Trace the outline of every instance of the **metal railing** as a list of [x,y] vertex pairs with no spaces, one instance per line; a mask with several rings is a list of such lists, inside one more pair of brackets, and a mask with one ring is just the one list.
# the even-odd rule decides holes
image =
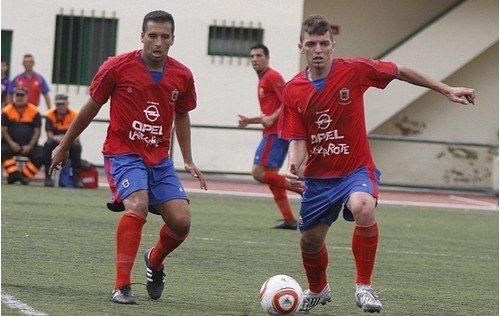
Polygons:
[[[481,143],[477,142],[458,142],[410,137],[390,135],[369,134],[368,137],[370,141],[386,141],[412,143],[438,145],[443,145],[451,147],[459,147],[461,146],[483,148],[487,150],[493,155],[498,155],[498,145],[496,144]],[[498,194],[498,191],[493,188],[476,188],[472,187],[468,188],[452,186],[436,185],[423,185],[408,183],[392,183],[382,181],[381,185],[386,186],[406,188],[429,189],[435,189],[455,191],[462,191],[477,192],[491,194]],[[191,124],[192,129],[226,130],[234,130],[248,132],[262,131],[262,128],[250,127],[242,129],[236,126],[209,125],[207,124]],[[251,172],[235,172],[233,171],[220,169],[208,171],[204,170],[204,173],[209,174],[251,176]],[[176,149],[175,138],[175,133],[172,133],[170,151],[170,155],[173,160],[174,153]],[[92,123],[109,123],[109,119],[94,119]],[[183,172],[183,169],[178,169],[178,171]]]

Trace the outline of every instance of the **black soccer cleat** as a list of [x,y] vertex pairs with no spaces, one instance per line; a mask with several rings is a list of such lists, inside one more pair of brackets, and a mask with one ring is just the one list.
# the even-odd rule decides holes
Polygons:
[[111,295],[110,301],[111,301],[118,304],[137,304],[137,303],[132,293],[130,284],[125,286],[123,286],[117,290],[114,290]]
[[151,299],[156,300],[160,298],[164,289],[164,285],[165,281],[164,278],[165,276],[163,267],[158,269],[152,268],[149,260],[151,252],[153,248],[152,248],[144,253],[144,259],[147,267],[146,271],[147,277],[147,290],[149,295]]
[[296,220],[288,221],[283,220],[285,219],[281,219],[277,221],[278,223],[272,228],[279,229],[283,229],[296,230],[298,229],[298,225]]

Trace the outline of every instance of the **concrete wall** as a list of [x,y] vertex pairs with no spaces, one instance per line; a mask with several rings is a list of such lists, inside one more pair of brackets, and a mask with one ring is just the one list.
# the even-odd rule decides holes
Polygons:
[[[462,142],[498,144],[499,109],[498,62],[498,42],[444,81],[448,84],[455,86],[466,85],[477,89],[476,106],[462,106],[448,102],[446,98],[434,92],[427,93],[374,131],[375,134],[410,136],[420,138]],[[461,146],[429,145],[381,141],[372,141],[372,147],[375,158],[379,166],[384,172],[384,180],[395,183],[428,184],[463,187],[496,187],[494,173],[494,155],[489,150],[476,147]]]
[[[271,53],[271,66],[280,71],[287,80],[299,69],[299,58],[295,48],[296,36],[299,32],[302,15],[303,1],[288,1],[284,0],[270,1],[261,0],[253,1],[238,0],[232,1],[217,0],[197,1],[193,0],[175,1],[154,0],[146,2],[130,1],[99,1],[95,0],[81,1],[60,0],[44,1],[22,0],[6,0],[1,2],[2,10],[2,29],[13,30],[11,74],[15,75],[23,70],[21,63],[22,55],[27,52],[33,53],[36,61],[35,69],[51,81],[56,16],[62,7],[67,15],[72,7],[77,15],[83,8],[86,15],[90,15],[90,10],[95,9],[98,17],[104,9],[108,18],[114,10],[119,22],[117,49],[118,53],[141,48],[140,38],[142,19],[147,12],[157,9],[162,9],[171,12],[174,16],[176,24],[176,41],[169,54],[189,66],[194,73],[198,94],[199,108],[192,112],[192,124],[204,124],[237,125],[237,113],[256,115],[260,114],[256,92],[257,76],[246,58],[211,57],[207,55],[209,25],[216,20],[220,23],[224,20],[228,26],[234,21],[236,25],[260,24],[264,31],[264,43],[269,46]],[[233,171],[250,171],[253,153],[260,136],[255,132],[238,132],[230,135],[226,132],[221,136],[229,139],[233,145],[217,148],[219,170],[225,166],[220,157],[239,157]],[[103,164],[100,152],[106,129],[106,124],[95,124],[81,135],[84,148],[83,157],[93,162]],[[201,130],[193,132],[193,146],[195,157],[201,168],[211,169],[215,162],[210,153],[215,147],[207,146],[213,142],[212,131]],[[79,109],[88,97],[86,87],[71,86],[68,91],[72,105]],[[99,114],[100,118],[108,118],[109,107],[105,105]],[[66,92],[66,86],[61,86],[58,90]],[[53,92],[58,88],[52,85]]]
[[[304,6],[304,16],[318,13],[327,16],[332,23],[340,26],[340,34],[335,37],[336,45],[335,56],[363,56],[374,57],[380,54],[422,25],[432,17],[457,2],[457,0],[375,0],[337,0],[333,1],[325,0],[306,0]],[[299,42],[297,34],[296,41]]]

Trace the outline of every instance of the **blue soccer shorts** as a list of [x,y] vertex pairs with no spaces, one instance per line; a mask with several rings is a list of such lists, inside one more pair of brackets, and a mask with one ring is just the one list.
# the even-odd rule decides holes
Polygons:
[[280,139],[277,134],[268,134],[264,135],[255,153],[254,160],[254,165],[259,165],[267,167],[271,169],[280,169],[282,166],[286,157],[288,151],[289,141],[284,139]]
[[303,231],[312,229],[321,222],[331,226],[337,219],[341,210],[343,210],[343,216],[346,221],[354,221],[354,216],[347,207],[349,196],[355,192],[366,192],[378,199],[378,188],[381,173],[378,169],[371,171],[366,167],[361,167],[346,176],[341,178],[319,179],[306,179],[305,184],[306,188],[302,198],[299,222],[299,229]]
[[146,166],[140,156],[131,154],[124,155],[110,156],[105,157],[105,168],[107,177],[112,194],[112,200],[108,204],[108,208],[113,211],[123,211],[124,209],[122,201],[127,198],[130,194],[140,190],[147,190],[149,199],[150,211],[154,211],[154,206],[159,205],[171,200],[178,199],[188,200],[187,196],[171,160],[167,158],[162,162],[153,166]]

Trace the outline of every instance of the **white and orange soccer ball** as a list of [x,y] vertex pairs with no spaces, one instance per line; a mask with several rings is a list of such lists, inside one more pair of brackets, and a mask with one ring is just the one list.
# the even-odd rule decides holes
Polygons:
[[296,280],[289,276],[285,275],[275,275],[264,282],[260,290],[260,303],[264,311],[271,315],[294,315],[299,309],[302,303],[302,289]]

